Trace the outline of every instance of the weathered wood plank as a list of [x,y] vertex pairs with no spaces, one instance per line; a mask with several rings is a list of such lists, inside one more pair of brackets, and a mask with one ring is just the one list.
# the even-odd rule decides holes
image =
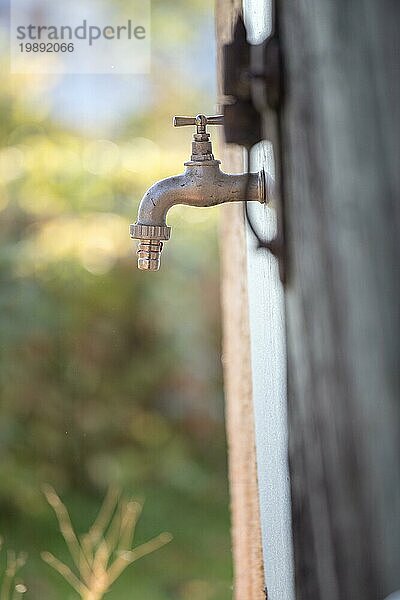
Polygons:
[[[221,207],[221,253],[224,375],[226,403],[226,416],[231,504],[232,532],[234,571],[234,597],[238,600],[261,600],[265,598],[258,496],[252,393],[252,378],[250,356],[246,245],[242,206],[233,204]],[[241,4],[240,0],[229,1],[219,0],[216,5],[219,87],[221,94],[221,45],[230,41],[235,17]],[[243,154],[240,148],[226,147],[221,143],[223,169],[229,172],[243,172]]]
[[290,453],[297,587],[297,597],[306,600],[377,600],[400,588],[400,398],[399,365],[400,317],[399,313],[400,113],[399,41],[400,3],[394,1],[352,0],[291,0],[279,3],[286,70],[286,103],[283,115],[283,166],[291,273],[287,289]]

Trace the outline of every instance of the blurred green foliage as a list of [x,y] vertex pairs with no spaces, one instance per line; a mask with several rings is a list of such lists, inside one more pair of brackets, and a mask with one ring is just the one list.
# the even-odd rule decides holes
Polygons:
[[63,600],[76,597],[61,579],[40,561],[39,552],[46,549],[67,560],[67,551],[61,544],[56,523],[40,491],[42,483],[51,483],[62,495],[79,530],[84,531],[93,519],[109,484],[116,484],[146,503],[137,534],[137,543],[168,529],[175,541],[126,571],[106,597],[121,600],[223,600],[230,597],[231,568],[227,484],[220,362],[220,334],[215,211],[176,207],[171,214],[172,237],[163,254],[163,270],[156,274],[136,272],[134,250],[128,236],[128,223],[134,221],[138,199],[152,182],[180,171],[190,149],[190,133],[171,130],[171,115],[213,109],[208,90],[196,88],[194,74],[189,82],[179,58],[197,34],[200,25],[212,27],[211,2],[153,2],[153,65],[150,96],[146,107],[117,125],[108,139],[67,127],[52,115],[50,98],[57,81],[51,76],[10,76],[4,64],[0,102],[0,280],[0,372],[1,394],[0,446],[0,530],[9,546],[30,553],[24,573],[28,599]]

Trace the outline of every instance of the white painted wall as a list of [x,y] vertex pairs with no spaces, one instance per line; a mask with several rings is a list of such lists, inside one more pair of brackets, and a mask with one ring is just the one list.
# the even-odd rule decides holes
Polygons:
[[[252,231],[247,231],[248,256],[248,279],[254,409],[261,520],[265,574],[265,582],[268,592],[268,600],[294,600],[294,574],[291,529],[291,511],[289,477],[287,454],[287,414],[286,369],[283,290],[279,278],[277,263],[265,250],[257,250]],[[268,0],[244,0],[244,18],[251,43],[259,43],[265,39],[271,29],[271,6]],[[270,239],[275,232],[276,222],[274,209],[257,205],[250,209],[256,226],[262,235]],[[273,176],[273,159],[271,145],[263,141],[252,152],[251,164],[253,172],[264,167]]]

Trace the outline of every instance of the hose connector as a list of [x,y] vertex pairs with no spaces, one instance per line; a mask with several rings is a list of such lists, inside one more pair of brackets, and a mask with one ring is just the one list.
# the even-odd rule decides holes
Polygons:
[[137,259],[138,269],[143,270],[155,271],[159,270],[160,266],[161,253],[163,248],[163,241],[169,240],[171,229],[168,225],[161,226],[136,224],[130,224],[130,237],[133,239],[140,239],[137,250],[138,260]]
[[138,259],[137,261],[138,269],[141,270],[158,271],[160,267],[160,262],[161,254],[163,247],[163,242],[156,240],[141,240],[138,244],[137,251]]

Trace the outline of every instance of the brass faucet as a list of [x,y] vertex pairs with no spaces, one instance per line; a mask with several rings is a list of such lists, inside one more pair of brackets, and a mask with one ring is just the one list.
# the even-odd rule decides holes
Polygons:
[[186,167],[185,173],[158,181],[144,195],[139,206],[137,222],[130,225],[130,238],[139,240],[137,251],[138,257],[138,269],[156,271],[160,268],[160,257],[164,242],[170,238],[171,227],[166,224],[167,211],[173,206],[179,204],[200,207],[207,207],[235,201],[257,201],[264,203],[271,200],[273,192],[273,181],[262,169],[259,173],[241,174],[226,174],[219,169],[220,161],[214,158],[210,136],[206,129],[206,125],[223,125],[223,115],[212,116],[198,115],[194,117],[174,117],[172,124],[176,127],[191,125],[196,126],[196,131],[193,135],[191,160],[184,163]]

